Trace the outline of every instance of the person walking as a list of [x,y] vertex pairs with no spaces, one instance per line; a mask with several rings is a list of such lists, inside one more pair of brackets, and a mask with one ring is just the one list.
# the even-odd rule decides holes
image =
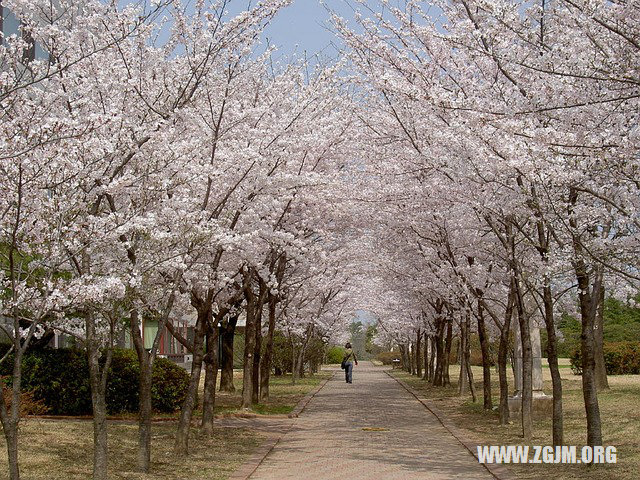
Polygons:
[[345,371],[346,383],[352,384],[352,373],[354,364],[354,361],[356,366],[358,363],[355,353],[352,348],[351,344],[348,341],[345,345],[346,351],[343,360],[344,365],[345,363]]

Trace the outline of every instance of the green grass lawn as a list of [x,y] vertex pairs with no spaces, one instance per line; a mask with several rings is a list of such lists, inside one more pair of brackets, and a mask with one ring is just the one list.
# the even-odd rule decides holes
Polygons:
[[[312,376],[307,376],[298,380],[293,384],[291,375],[276,376],[272,376],[270,380],[270,397],[268,402],[253,405],[252,412],[263,415],[286,414],[290,413],[298,402],[307,394],[313,390],[323,381],[332,375],[326,372],[321,372]],[[219,392],[216,393],[216,413],[232,413],[240,410],[242,401],[241,397],[242,385],[242,371],[234,371],[234,385],[236,389],[235,393]]]
[[[554,480],[574,479],[601,480],[635,480],[640,470],[640,375],[609,376],[610,390],[599,393],[599,403],[603,428],[603,443],[617,447],[617,464],[593,466],[571,465],[507,465],[517,479],[539,479],[552,476]],[[499,427],[497,411],[484,412],[482,406],[482,368],[472,367],[479,402],[473,403],[469,394],[459,398],[457,394],[458,365],[451,365],[450,376],[453,385],[449,388],[435,387],[403,371],[395,370],[392,374],[409,384],[434,403],[460,428],[466,431],[468,437],[480,445],[501,445],[522,444],[521,428],[517,417],[510,426]],[[563,359],[562,365],[564,424],[565,445],[583,446],[586,441],[586,424],[580,377],[571,372],[567,359]],[[535,421],[533,445],[551,445],[551,417]],[[499,392],[497,373],[492,369],[492,394],[494,405],[497,405]],[[548,368],[543,368],[545,394],[551,394],[551,382]]]

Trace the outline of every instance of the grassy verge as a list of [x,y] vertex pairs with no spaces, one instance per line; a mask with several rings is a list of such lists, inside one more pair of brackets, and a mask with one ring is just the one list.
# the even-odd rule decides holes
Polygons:
[[[618,449],[617,464],[593,466],[555,464],[551,465],[506,465],[517,479],[537,479],[553,476],[554,480],[574,479],[601,480],[635,480],[640,470],[640,376],[636,375],[609,376],[610,390],[599,394],[599,403],[603,427],[603,441],[605,445],[613,445]],[[458,365],[452,365],[450,375],[453,385],[449,388],[434,387],[402,371],[395,370],[392,374],[410,385],[432,401],[460,428],[466,432],[468,438],[480,445],[502,445],[523,444],[519,419],[515,418],[512,425],[499,428],[497,412],[484,412],[482,408],[482,368],[473,367],[475,383],[479,398],[477,403],[473,403],[469,395],[458,397],[457,392]],[[586,424],[580,376],[573,375],[569,368],[562,368],[561,373],[563,381],[564,435],[566,445],[583,446],[586,440]],[[551,417],[535,421],[533,445],[551,445]],[[499,388],[497,382],[497,374],[492,369],[492,389],[494,406],[498,403]],[[545,393],[551,394],[551,382],[548,368],[543,368]]]
[[[200,438],[195,431],[190,443],[190,457],[176,457],[172,449],[176,424],[154,424],[153,429],[151,475],[135,473],[137,445],[137,425],[109,424],[110,479],[165,480],[187,479],[200,480],[225,479],[241,464],[246,460],[262,441],[262,436],[243,429],[217,429],[213,438]],[[21,421],[20,462],[22,477],[31,480],[84,480],[91,478],[92,470],[93,432],[91,423],[71,420],[58,421],[30,419]],[[0,442],[0,479],[7,478],[6,447],[3,436]]]
[[[265,415],[282,414],[287,414],[291,412],[299,401],[307,394],[313,390],[323,381],[332,375],[326,372],[321,372],[313,376],[308,376],[297,380],[294,386],[291,375],[275,376],[271,376],[270,389],[270,397],[268,402],[254,405],[252,409],[254,413]],[[237,390],[233,393],[221,392],[217,392],[216,397],[216,413],[235,412],[239,410],[242,402],[241,396],[242,384],[242,371],[234,372],[234,384]]]

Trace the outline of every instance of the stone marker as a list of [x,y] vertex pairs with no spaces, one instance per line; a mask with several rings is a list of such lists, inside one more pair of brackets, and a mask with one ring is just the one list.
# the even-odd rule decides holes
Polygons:
[[[546,395],[543,390],[542,360],[540,334],[539,328],[532,326],[531,331],[532,359],[532,413],[535,418],[541,418],[552,414],[552,396]],[[513,396],[508,397],[508,402],[510,415],[519,414],[521,410],[522,394],[522,344],[520,336],[519,326],[515,325],[514,331],[515,335],[514,384],[515,390]]]

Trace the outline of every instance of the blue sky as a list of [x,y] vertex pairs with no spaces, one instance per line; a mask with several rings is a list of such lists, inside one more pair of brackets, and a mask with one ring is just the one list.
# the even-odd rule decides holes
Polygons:
[[[354,9],[358,6],[351,0],[294,0],[291,6],[281,11],[265,31],[264,40],[268,39],[270,44],[277,47],[280,55],[287,56],[294,54],[302,55],[305,53],[310,57],[317,53],[325,57],[334,58],[337,54],[336,44],[339,46],[339,41],[331,31],[328,8],[344,18],[350,20],[354,18]],[[255,4],[256,0],[232,0],[228,11],[233,13],[245,8],[250,3]],[[372,5],[377,2],[371,1]]]

